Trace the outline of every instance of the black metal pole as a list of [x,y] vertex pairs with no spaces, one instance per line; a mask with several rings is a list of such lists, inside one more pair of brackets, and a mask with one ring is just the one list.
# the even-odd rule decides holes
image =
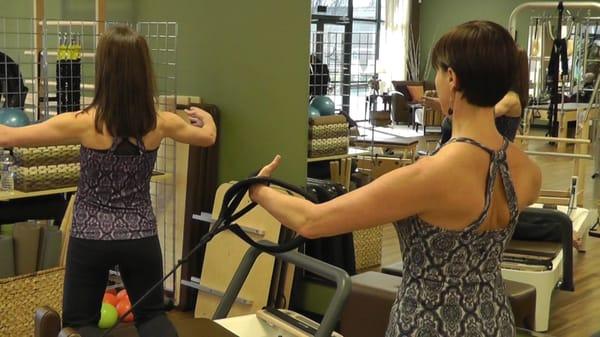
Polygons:
[[557,54],[556,62],[552,64],[551,74],[554,74],[551,85],[551,100],[548,112],[548,136],[553,137],[558,135],[558,104],[561,100],[559,95],[558,86],[560,77],[559,70],[561,50],[562,46],[560,42],[562,38],[562,23],[564,7],[563,1],[559,1],[558,8],[558,15],[557,30],[555,38],[553,42],[553,53]]

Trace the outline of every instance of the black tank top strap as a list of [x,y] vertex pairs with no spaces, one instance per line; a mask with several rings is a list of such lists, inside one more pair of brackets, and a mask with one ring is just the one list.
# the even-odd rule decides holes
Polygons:
[[146,149],[143,141],[142,138],[136,138],[136,143],[137,147],[141,150],[139,151],[142,152],[146,151]]
[[115,152],[120,144],[122,143],[123,139],[123,138],[115,136],[114,138],[113,136],[113,141],[110,150],[110,152]]

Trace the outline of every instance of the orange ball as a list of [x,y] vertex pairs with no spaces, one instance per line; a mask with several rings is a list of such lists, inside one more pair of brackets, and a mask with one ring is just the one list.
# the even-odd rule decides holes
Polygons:
[[102,303],[106,303],[116,306],[118,303],[119,302],[116,296],[110,293],[106,292],[103,297]]
[[127,299],[128,302],[129,300],[129,298],[126,289],[122,289],[122,290],[118,292],[116,297],[119,302],[123,300],[123,299]]
[[[126,300],[122,300],[117,303],[116,307],[119,317],[120,317],[124,314],[131,309],[131,304],[127,298]],[[134,319],[133,313],[129,313],[123,320],[125,322],[132,322]]]

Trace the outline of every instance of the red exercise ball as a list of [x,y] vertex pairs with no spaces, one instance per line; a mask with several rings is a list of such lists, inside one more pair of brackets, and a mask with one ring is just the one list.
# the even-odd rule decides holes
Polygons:
[[103,297],[102,303],[106,303],[116,306],[119,301],[118,300],[116,296],[108,292],[106,292]]
[[[124,314],[131,309],[131,304],[128,299],[119,301],[116,307],[119,317],[120,317]],[[129,313],[123,320],[125,322],[132,322],[134,319],[133,313]]]

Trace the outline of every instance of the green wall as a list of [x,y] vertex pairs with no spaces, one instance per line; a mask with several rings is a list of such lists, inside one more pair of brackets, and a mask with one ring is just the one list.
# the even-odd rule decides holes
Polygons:
[[[59,2],[62,9],[61,18],[76,20],[95,20],[95,0],[52,0],[55,2]],[[105,0],[106,8],[106,16],[108,21],[128,22],[132,22],[135,16],[134,11],[134,4],[135,0]]]
[[[420,6],[420,35],[422,47],[421,60],[422,65],[429,61],[427,58],[431,48],[442,35],[453,27],[461,23],[472,20],[487,20],[499,23],[507,28],[509,17],[514,8],[523,3],[531,1],[514,0],[423,0]],[[521,47],[527,48],[527,31],[528,17],[534,14],[541,14],[541,12],[535,12],[528,10],[520,12],[517,23],[518,37],[518,42]],[[432,72],[430,79],[435,75]],[[557,3],[557,1],[551,1]]]
[[276,177],[298,184],[303,184],[306,174],[307,130],[306,113],[308,89],[307,66],[308,62],[310,6],[309,0],[256,0],[250,1],[228,0],[173,0],[169,1],[139,0],[135,2],[136,20],[178,21],[179,27],[177,46],[178,94],[201,96],[204,101],[218,105],[222,114],[219,136],[220,147],[219,181],[239,180],[269,161],[278,153],[283,156],[283,163]]
[[29,1],[25,0],[16,1],[12,0],[0,0],[0,4],[1,12],[0,17],[21,18],[27,18],[32,17],[33,13],[33,0]]

